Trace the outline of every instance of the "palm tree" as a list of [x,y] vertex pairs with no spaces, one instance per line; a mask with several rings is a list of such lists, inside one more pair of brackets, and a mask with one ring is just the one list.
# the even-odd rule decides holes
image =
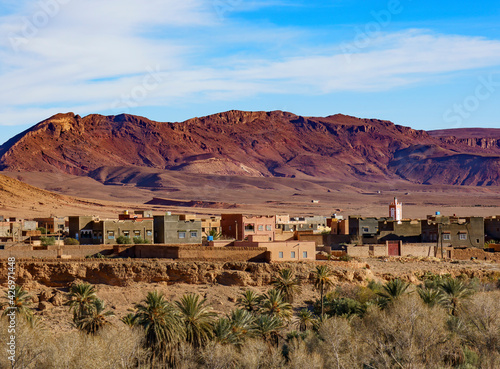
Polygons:
[[265,315],[261,315],[255,320],[254,327],[256,334],[260,336],[263,340],[270,344],[271,343],[277,344],[280,336],[279,332],[283,327],[283,323],[278,317],[274,316]]
[[260,297],[258,294],[251,290],[246,290],[246,291],[242,293],[240,297],[237,300],[237,305],[250,312],[253,312],[257,310],[260,302]]
[[31,307],[32,302],[31,299],[32,298],[28,293],[23,287],[19,285],[15,285],[13,289],[8,289],[5,293],[4,299],[6,302],[2,303],[2,307],[6,307],[1,316],[5,316],[15,310],[16,315],[23,316],[29,322],[33,317],[33,311]]
[[74,320],[75,326],[79,329],[89,334],[97,335],[100,330],[105,326],[111,324],[107,319],[107,317],[116,315],[111,310],[105,311],[105,303],[101,299],[95,298],[90,304],[87,312],[83,315],[75,315]]
[[475,292],[468,287],[465,283],[457,279],[448,278],[440,284],[439,288],[443,295],[442,304],[450,309],[451,315],[456,316],[458,312],[458,308],[462,300],[467,299]]
[[181,320],[176,309],[164,299],[164,295],[154,291],[148,293],[142,304],[136,304],[137,314],[137,324],[143,328],[145,332],[146,342],[146,347],[153,349],[153,360],[158,355],[167,355],[175,343],[179,342],[185,338],[185,332],[183,328]]
[[333,285],[333,282],[331,278],[333,275],[331,271],[327,265],[316,266],[316,270],[313,272],[314,288],[320,291],[321,311],[321,315],[324,316],[324,293],[330,289]]
[[303,309],[299,311],[295,324],[299,331],[303,332],[314,326],[315,322],[315,318],[313,313],[307,309]]
[[275,289],[279,291],[282,295],[285,301],[289,303],[293,303],[294,296],[300,293],[301,290],[298,279],[295,277],[295,273],[290,269],[286,268],[280,270],[278,275],[272,283]]
[[214,324],[214,329],[213,327],[215,341],[221,344],[236,344],[237,341],[235,335],[233,334],[231,321],[225,317],[220,317]]
[[405,294],[410,285],[409,283],[405,282],[398,278],[396,278],[386,283],[383,287],[382,291],[377,292],[377,295],[380,297],[379,304],[382,308],[386,307],[389,303],[394,301],[398,299]]
[[130,327],[132,327],[137,326],[138,322],[138,315],[133,313],[128,313],[128,314],[120,319],[123,323]]
[[264,295],[261,301],[260,313],[262,314],[276,317],[280,319],[287,320],[292,317],[292,305],[284,300],[282,296],[281,292],[275,289],[270,289],[268,293]]
[[418,287],[417,292],[424,303],[428,305],[429,307],[433,307],[441,303],[443,298],[442,292],[438,289],[429,288]]
[[73,313],[77,317],[86,315],[91,307],[93,303],[93,301],[97,299],[95,286],[85,282],[83,283],[75,284],[71,285],[68,297],[68,301],[64,304],[69,306]]
[[254,325],[255,319],[254,315],[246,310],[237,309],[232,311],[230,316],[231,330],[234,337],[235,344],[238,346],[241,346],[245,339],[253,336],[255,332],[254,331]]
[[207,232],[207,236],[212,236],[214,240],[217,240],[221,238],[222,234],[223,233],[219,232],[215,229],[211,229]]
[[213,336],[214,317],[217,315],[211,311],[211,307],[205,305],[206,299],[200,300],[200,295],[191,294],[183,296],[180,301],[175,302],[180,313],[180,316],[184,325],[186,336],[186,340],[195,347],[199,347],[210,340]]

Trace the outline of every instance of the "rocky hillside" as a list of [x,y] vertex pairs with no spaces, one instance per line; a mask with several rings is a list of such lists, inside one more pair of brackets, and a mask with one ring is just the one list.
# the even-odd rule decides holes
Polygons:
[[106,116],[94,115],[83,117],[69,113],[51,117],[12,139],[0,147],[0,169],[11,171],[30,171],[61,172],[92,177],[105,183],[110,168],[133,168],[133,176],[140,178],[142,186],[159,180],[157,174],[149,176],[143,171],[147,168],[196,174],[201,173],[234,176],[316,178],[339,180],[380,182],[395,179],[404,179],[415,183],[438,184],[500,185],[500,148],[493,138],[469,138],[435,135],[375,119],[360,119],[343,115],[323,117],[303,117],[282,111],[266,112],[230,111],[179,123],[162,123],[131,115]]

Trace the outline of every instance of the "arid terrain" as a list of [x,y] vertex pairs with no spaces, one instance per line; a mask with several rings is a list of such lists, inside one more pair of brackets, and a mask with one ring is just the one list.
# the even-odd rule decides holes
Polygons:
[[[82,118],[71,113],[55,115],[10,140],[0,147],[0,166],[6,176],[65,197],[56,197],[13,182],[1,186],[0,205],[4,213],[26,216],[54,213],[65,215],[84,214],[111,215],[122,209],[153,209],[159,212],[168,210],[191,213],[218,214],[222,212],[314,214],[327,215],[334,213],[386,216],[386,205],[394,196],[404,203],[404,217],[423,217],[436,211],[460,215],[495,215],[500,204],[499,191],[500,132],[494,129],[470,129],[429,131],[418,131],[385,121],[337,115],[322,118],[302,117],[286,112],[252,112],[230,111],[180,123],[161,123],[130,115],[109,116],[91,115]],[[52,201],[42,200],[48,196]]]
[[289,263],[269,264],[247,263],[185,262],[178,262],[163,260],[120,260],[98,261],[94,260],[71,262],[17,261],[19,280],[34,298],[34,306],[39,308],[37,312],[50,327],[60,330],[71,330],[71,318],[67,307],[63,306],[69,286],[74,282],[83,281],[95,284],[98,289],[98,295],[115,311],[114,324],[122,324],[117,320],[133,310],[134,306],[142,300],[149,291],[157,290],[165,294],[169,301],[177,300],[186,293],[195,293],[207,298],[208,303],[219,313],[226,314],[235,308],[238,295],[247,289],[262,293],[271,288],[270,283],[280,268],[288,267],[293,269],[302,283],[302,291],[295,304],[297,309],[307,305],[307,301],[316,300],[318,292],[314,290],[311,280],[311,274],[317,264],[327,263],[332,269],[335,289],[348,289],[357,285],[365,286],[371,280],[383,282],[397,277],[417,285],[421,282],[422,276],[431,274],[457,277],[476,278],[481,281],[495,285],[500,277],[500,267],[498,263],[475,261],[443,262],[433,258],[370,258],[346,262]]

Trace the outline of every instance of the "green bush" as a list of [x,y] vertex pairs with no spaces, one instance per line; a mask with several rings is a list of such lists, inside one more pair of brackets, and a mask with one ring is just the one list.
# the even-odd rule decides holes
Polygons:
[[103,255],[100,253],[96,253],[98,254],[94,254],[86,255],[85,257],[86,259],[90,259],[94,258],[99,259],[103,259],[107,257]]
[[47,234],[47,229],[43,227],[39,227],[35,230],[39,231],[43,234]]
[[64,239],[64,245],[79,245],[80,243],[77,239],[73,238],[69,238],[69,237]]
[[55,245],[55,237],[42,237],[40,238],[41,242],[41,245],[44,246]]
[[149,243],[149,241],[140,237],[134,237],[133,239],[133,243],[136,244],[145,244]]
[[339,257],[340,262],[341,261],[345,261],[348,262],[352,260],[354,258],[350,256],[346,254],[347,255],[343,255]]
[[117,236],[116,243],[119,244],[132,244],[132,239],[131,241],[130,237],[123,236],[119,236],[118,238]]

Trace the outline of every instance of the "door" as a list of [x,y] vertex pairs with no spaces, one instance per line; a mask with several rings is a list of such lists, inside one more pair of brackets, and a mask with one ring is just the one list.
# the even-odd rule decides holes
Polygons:
[[401,255],[400,250],[400,242],[398,241],[388,241],[388,255],[391,256],[399,256]]

